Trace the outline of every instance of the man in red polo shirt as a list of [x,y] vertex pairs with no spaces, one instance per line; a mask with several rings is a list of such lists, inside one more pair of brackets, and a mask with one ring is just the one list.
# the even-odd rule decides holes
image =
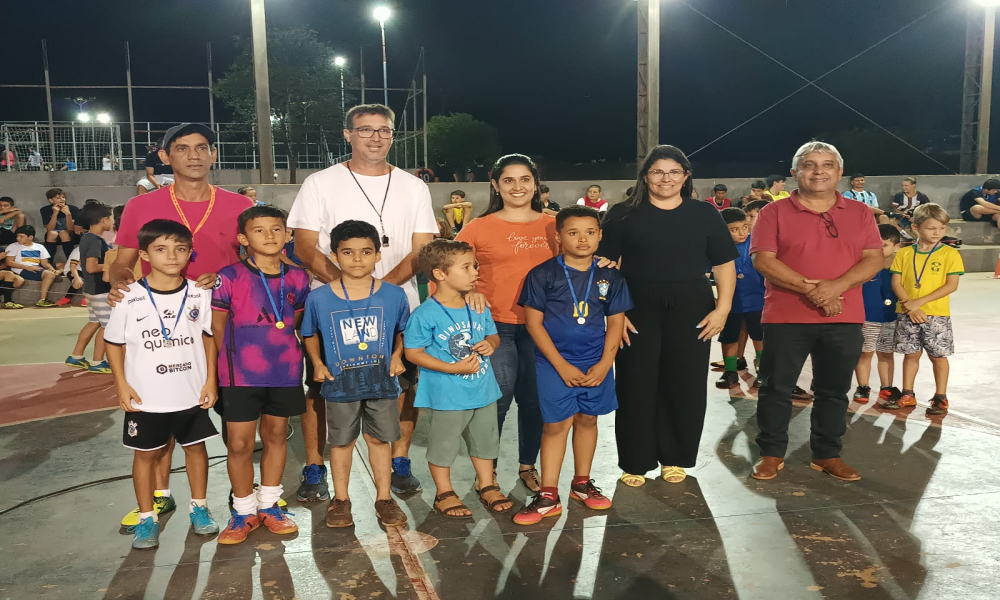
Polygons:
[[854,367],[860,357],[865,315],[861,285],[876,275],[882,267],[881,238],[868,206],[845,198],[835,189],[843,173],[843,158],[834,146],[819,141],[804,144],[793,157],[791,173],[800,186],[786,202],[775,202],[762,209],[756,223],[750,251],[756,268],[766,279],[765,303],[762,318],[765,342],[761,362],[762,379],[757,414],[761,460],[754,468],[754,479],[773,479],[783,467],[792,410],[791,395],[807,356],[813,356],[815,397],[812,409],[811,434],[812,468],[844,481],[859,481],[860,474],[840,459],[841,439],[846,430],[846,414]]

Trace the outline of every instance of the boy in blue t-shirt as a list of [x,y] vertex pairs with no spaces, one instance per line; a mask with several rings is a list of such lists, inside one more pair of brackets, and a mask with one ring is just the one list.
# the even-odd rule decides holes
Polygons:
[[[764,279],[754,267],[749,251],[751,240],[750,227],[747,215],[741,208],[726,208],[720,212],[740,253],[736,261],[737,281],[731,309],[725,325],[719,336],[723,354],[724,373],[716,383],[716,388],[729,389],[739,384],[738,345],[741,331],[745,325],[747,335],[752,342],[756,353],[755,365],[759,364],[762,349],[763,331],[761,321],[765,290]],[[759,371],[758,376],[750,386],[753,388],[759,387]]]
[[327,402],[328,441],[331,447],[331,469],[335,494],[326,513],[327,527],[348,527],[354,524],[348,490],[354,444],[363,429],[377,492],[375,507],[379,520],[386,525],[405,526],[407,518],[390,494],[392,464],[390,444],[401,436],[397,400],[401,390],[395,377],[405,371],[402,361],[402,332],[409,316],[408,300],[403,289],[373,277],[375,265],[381,258],[380,234],[371,224],[350,219],[336,226],[331,233],[331,259],[340,269],[341,277],[311,292],[307,299],[301,332],[309,358],[314,366],[314,380],[323,383],[320,392]]
[[465,242],[437,239],[421,248],[418,259],[421,271],[436,282],[436,292],[412,313],[405,332],[405,353],[408,360],[420,368],[420,384],[417,389],[414,406],[428,410],[430,429],[426,454],[437,492],[434,501],[434,509],[444,517],[458,519],[471,517],[472,513],[453,490],[449,471],[459,452],[461,439],[465,440],[477,477],[476,490],[483,505],[493,512],[505,512],[514,506],[493,481],[494,460],[499,456],[499,434],[496,402],[502,394],[489,358],[500,343],[495,323],[488,308],[481,314],[471,310],[464,296],[474,289],[478,278],[478,268],[473,247]]
[[556,229],[564,254],[543,263],[530,271],[524,283],[519,302],[525,309],[527,328],[536,345],[536,377],[544,426],[541,448],[542,489],[530,504],[515,515],[514,522],[521,525],[536,524],[543,518],[561,514],[562,508],[558,493],[558,483],[569,431],[573,429],[575,474],[569,496],[595,511],[611,508],[611,502],[595,485],[590,473],[597,442],[597,416],[608,414],[618,408],[614,378],[610,373],[620,344],[626,311],[634,307],[625,282],[618,269],[598,267],[594,256],[601,238],[601,221],[597,210],[582,206],[572,206],[561,210],[556,218]]
[[879,228],[885,260],[884,268],[871,280],[863,284],[863,298],[865,309],[864,338],[861,357],[855,370],[858,385],[853,397],[854,402],[863,403],[869,402],[871,391],[869,383],[871,371],[871,362],[873,354],[877,356],[877,366],[881,386],[878,397],[883,403],[898,400],[902,394],[899,388],[892,386],[894,374],[894,357],[896,333],[896,307],[897,299],[891,285],[892,276],[889,269],[895,254],[900,249],[901,237],[898,229],[891,225],[881,224]]

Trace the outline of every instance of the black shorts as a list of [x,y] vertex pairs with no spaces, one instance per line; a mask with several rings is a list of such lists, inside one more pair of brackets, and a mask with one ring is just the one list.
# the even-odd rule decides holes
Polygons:
[[995,223],[991,215],[985,214],[981,217],[977,217],[971,213],[971,209],[961,210],[961,215],[963,220],[967,222],[984,222]]
[[753,311],[749,312],[739,313],[730,312],[725,325],[719,336],[719,342],[723,344],[732,344],[738,342],[743,323],[746,322],[746,328],[749,339],[756,341],[762,341],[763,337],[763,333],[761,321],[762,315],[762,311]]
[[[408,388],[416,386],[418,379],[419,368],[408,360],[407,360],[404,353],[402,358],[405,369],[404,373],[399,376],[399,381],[401,390],[406,391]],[[305,376],[306,384],[311,392],[318,395],[322,382],[318,382],[314,381],[314,369],[311,361],[306,354],[305,361]],[[321,340],[320,353],[321,359],[325,361],[325,354],[324,347]]]
[[305,413],[305,395],[302,386],[288,387],[241,387],[219,386],[219,399],[215,406],[218,412],[225,422],[246,422],[257,421],[262,414],[285,418]]
[[165,447],[172,436],[182,446],[197,444],[218,435],[218,431],[212,422],[207,410],[197,406],[180,411],[163,413],[139,412],[125,412],[123,423],[123,446],[134,450],[151,451]]

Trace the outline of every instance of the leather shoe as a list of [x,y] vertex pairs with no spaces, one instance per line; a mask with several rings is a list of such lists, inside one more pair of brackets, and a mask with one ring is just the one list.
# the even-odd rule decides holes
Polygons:
[[754,468],[752,477],[759,480],[769,480],[775,478],[778,472],[784,468],[784,458],[764,456]]
[[848,465],[840,458],[822,459],[813,459],[810,466],[813,470],[825,472],[836,479],[844,481],[857,481],[861,479],[860,474],[854,469]]

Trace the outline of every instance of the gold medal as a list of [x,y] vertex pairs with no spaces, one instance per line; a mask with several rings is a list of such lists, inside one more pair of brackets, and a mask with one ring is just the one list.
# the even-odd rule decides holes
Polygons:
[[358,348],[363,351],[368,349],[368,345],[366,342],[362,342],[358,344]]
[[739,273],[737,276],[738,279],[742,279],[746,276],[742,273]]
[[275,323],[275,327],[280,330],[285,328],[285,325],[283,321],[278,321]]

